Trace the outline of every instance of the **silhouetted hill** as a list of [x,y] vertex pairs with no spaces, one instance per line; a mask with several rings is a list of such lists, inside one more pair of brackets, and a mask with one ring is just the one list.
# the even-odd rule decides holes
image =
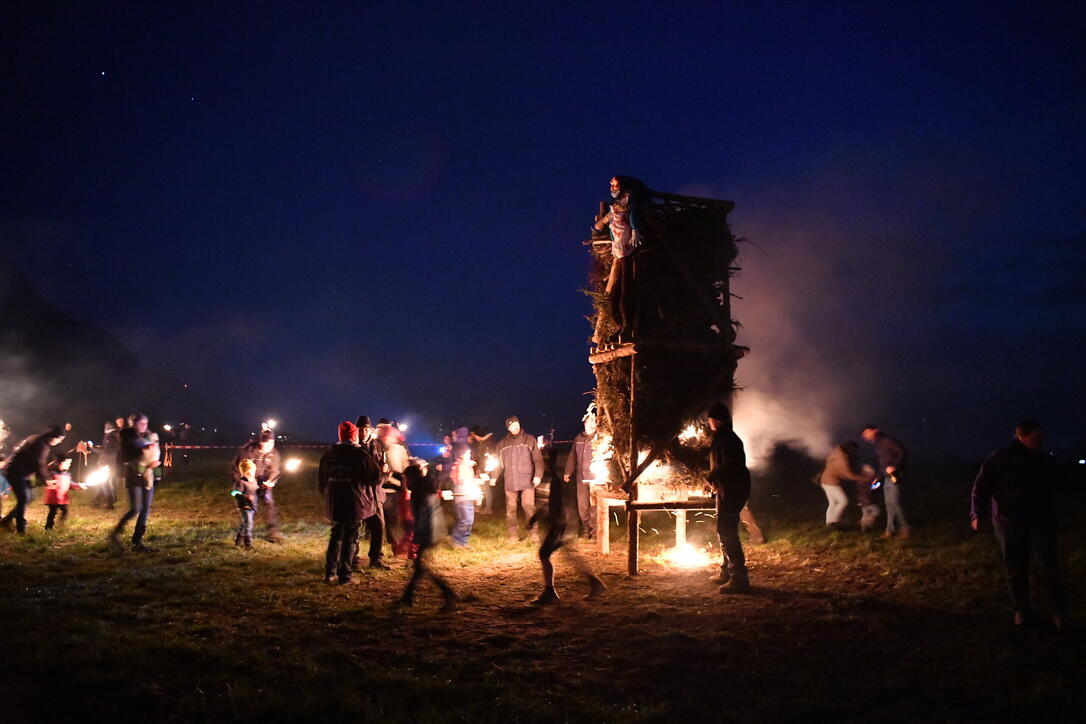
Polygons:
[[237,437],[242,427],[226,420],[206,402],[191,394],[181,382],[146,368],[118,339],[91,325],[75,319],[45,299],[13,264],[0,258],[0,416],[20,437],[52,423],[71,421],[79,438],[99,440],[104,421],[139,410],[151,416],[152,422],[189,420],[197,424],[217,425],[224,433]]

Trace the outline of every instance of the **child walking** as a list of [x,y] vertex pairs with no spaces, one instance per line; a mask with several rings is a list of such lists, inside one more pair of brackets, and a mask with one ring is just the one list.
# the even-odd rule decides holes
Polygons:
[[62,453],[49,467],[52,474],[45,486],[43,501],[49,508],[45,529],[50,531],[54,528],[58,512],[60,513],[60,524],[62,528],[65,523],[68,515],[69,495],[70,488],[83,489],[82,485],[72,481],[70,470],[73,462],[71,456]]
[[467,548],[474,521],[476,502],[481,498],[479,485],[475,478],[474,471],[475,464],[471,458],[471,450],[466,444],[458,452],[451,472],[452,488],[456,523],[451,538],[455,548]]
[[255,478],[256,465],[251,459],[244,459],[237,465],[240,475],[231,494],[236,499],[240,516],[240,527],[234,542],[237,547],[243,545],[247,549],[252,549],[253,528],[256,504],[256,497],[259,486]]

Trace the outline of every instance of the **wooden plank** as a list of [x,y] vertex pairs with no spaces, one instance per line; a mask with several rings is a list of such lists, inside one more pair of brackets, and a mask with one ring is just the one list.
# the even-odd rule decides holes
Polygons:
[[675,512],[675,519],[676,523],[675,530],[675,543],[676,547],[682,547],[686,542],[687,516],[686,510],[679,510]]
[[589,355],[589,360],[591,364],[598,364],[607,362],[626,357],[630,357],[636,354],[636,349],[634,344],[627,343],[605,351],[593,353]]
[[702,500],[672,501],[631,501],[626,504],[627,508],[639,511],[656,510],[715,510],[715,501],[711,499],[706,499]]
[[627,507],[628,517],[628,575],[633,576],[638,575],[639,535],[639,511],[634,509]]

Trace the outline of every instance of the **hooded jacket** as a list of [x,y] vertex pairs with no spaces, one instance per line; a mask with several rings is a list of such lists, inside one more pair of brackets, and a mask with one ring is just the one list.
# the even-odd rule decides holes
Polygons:
[[505,480],[505,490],[510,492],[525,490],[533,487],[533,478],[542,478],[544,471],[543,459],[535,438],[522,430],[519,435],[508,434],[496,445],[496,455],[498,462],[498,469],[491,475],[495,477],[504,472]]

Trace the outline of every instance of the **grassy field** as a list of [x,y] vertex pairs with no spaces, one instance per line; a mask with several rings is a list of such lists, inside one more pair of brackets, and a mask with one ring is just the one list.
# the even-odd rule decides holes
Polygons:
[[[670,541],[670,514],[645,515],[642,576],[628,578],[623,555],[587,556],[610,587],[601,601],[581,601],[585,588],[558,559],[560,604],[540,611],[528,604],[539,588],[538,564],[531,544],[506,545],[501,518],[479,517],[470,551],[440,548],[436,562],[465,600],[456,613],[440,616],[438,593],[425,583],[414,609],[402,614],[392,608],[406,580],[407,564],[396,560],[391,571],[364,571],[355,585],[328,587],[322,583],[322,556],[327,533],[314,486],[315,458],[310,455],[304,468],[277,488],[287,539],[282,545],[259,541],[251,552],[233,547],[236,513],[222,476],[223,460],[211,456],[171,472],[157,495],[147,541],[154,552],[142,555],[107,547],[106,534],[120,513],[91,509],[88,493],[76,493],[67,529],[44,533],[45,506],[32,503],[30,536],[0,535],[0,609],[6,697],[0,721],[411,721],[530,722],[581,721],[861,720],[874,721],[1078,720],[1086,698],[1081,629],[1013,631],[991,532],[970,534],[964,517],[971,470],[952,466],[917,471],[906,501],[917,535],[910,541],[887,541],[855,531],[826,532],[820,524],[824,506],[819,489],[778,469],[756,485],[755,509],[770,538],[766,545],[748,548],[754,592],[722,597],[706,580],[712,569],[676,570],[654,558]],[[1083,515],[1076,508],[1065,521],[1063,547],[1072,594],[1080,589],[1086,567]],[[711,541],[713,522],[704,516],[690,526],[691,538]],[[624,551],[623,528],[612,518],[614,550]],[[1083,608],[1075,602],[1071,620],[1082,619]]]

